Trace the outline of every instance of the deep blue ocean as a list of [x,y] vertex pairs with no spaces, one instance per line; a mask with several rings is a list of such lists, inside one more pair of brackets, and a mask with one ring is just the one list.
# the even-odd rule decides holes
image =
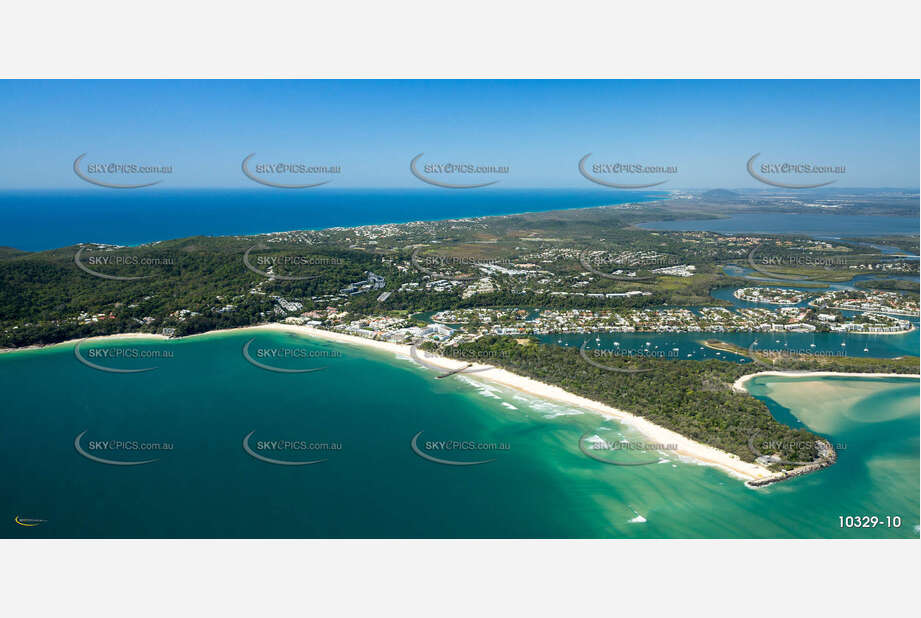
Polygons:
[[262,189],[189,190],[164,190],[156,188],[133,190],[29,191],[0,192],[0,245],[31,251],[45,250],[86,242],[128,245],[200,235],[245,235],[301,229],[317,229],[415,221],[425,221],[590,207],[661,199],[666,193],[605,190],[519,190],[486,188],[473,190],[451,190],[435,188],[388,190],[337,190],[322,187],[305,191]]

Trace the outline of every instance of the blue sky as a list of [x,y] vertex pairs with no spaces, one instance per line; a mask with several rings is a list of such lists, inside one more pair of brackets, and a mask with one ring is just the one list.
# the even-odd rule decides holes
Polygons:
[[409,159],[423,151],[426,160],[508,165],[511,173],[501,178],[501,187],[596,187],[580,176],[576,164],[583,154],[594,152],[593,161],[677,166],[679,170],[662,188],[765,188],[747,174],[744,163],[757,151],[766,161],[800,161],[847,166],[847,174],[835,184],[842,187],[918,187],[919,85],[917,81],[794,81],[0,81],[0,189],[98,189],[78,179],[71,169],[76,156],[87,151],[89,160],[173,165],[173,171],[159,187],[257,187],[239,171],[242,158],[255,151],[258,160],[341,165],[342,171],[330,186],[346,188],[425,187],[409,173]]

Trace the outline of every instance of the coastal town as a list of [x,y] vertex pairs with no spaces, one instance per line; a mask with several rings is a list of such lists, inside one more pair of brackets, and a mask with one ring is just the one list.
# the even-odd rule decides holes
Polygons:
[[919,306],[918,299],[892,292],[853,290],[837,290],[825,293],[810,302],[810,306],[825,309],[836,309],[844,311],[871,312],[877,312],[896,315],[918,317],[919,313]]
[[439,312],[432,316],[433,321],[458,327],[469,334],[518,335],[574,334],[605,332],[647,332],[670,333],[695,332],[868,332],[908,332],[913,327],[909,321],[874,313],[867,313],[862,316],[837,322],[837,315],[830,319],[824,319],[807,308],[783,307],[775,311],[762,308],[740,308],[735,311],[722,307],[613,310],[544,310],[534,313],[523,309],[500,310],[479,308]]
[[[0,328],[0,338],[8,348],[95,334],[131,331],[181,335],[303,316],[311,312],[346,314],[354,321],[401,314],[405,318],[439,310],[529,308],[535,321],[492,322],[488,328],[508,333],[624,329],[659,332],[733,332],[749,330],[904,332],[901,323],[883,317],[855,317],[869,312],[905,319],[918,315],[917,292],[906,275],[917,272],[916,250],[908,243],[899,253],[884,253],[864,242],[695,231],[662,232],[634,229],[625,235],[621,218],[640,212],[634,203],[544,215],[482,217],[293,231],[195,242],[197,251],[210,244],[228,250],[219,269],[203,254],[180,250],[181,242],[168,241],[133,247],[87,243],[78,246],[99,276],[92,276],[75,265],[76,257],[60,263],[54,290],[81,289],[80,295],[45,295],[40,307],[27,313],[15,304]],[[786,273],[843,287],[827,294],[815,285],[800,286],[755,284],[746,267],[754,254],[757,261],[773,260]],[[122,257],[137,252],[140,264],[172,255],[169,268],[154,272]],[[99,288],[107,276],[128,277],[118,289]],[[889,264],[898,264],[902,270],[868,279]],[[192,286],[182,273],[210,273]],[[593,316],[545,313],[575,309],[597,313]],[[734,309],[732,305],[771,310],[769,314]],[[865,273],[852,283],[854,268]],[[780,309],[810,309],[783,314]],[[717,292],[729,288],[733,298]]]
[[804,300],[805,294],[797,290],[781,288],[749,287],[737,289],[733,294],[734,297],[742,301],[764,304],[787,305],[793,305],[798,304]]
[[[403,283],[395,291],[385,291],[388,279],[368,269],[363,279],[349,283],[335,293],[299,298],[267,293],[268,278],[251,287],[248,293],[271,301],[272,310],[259,313],[263,320],[274,319],[339,331],[370,338],[398,342],[431,338],[443,343],[457,343],[488,335],[516,336],[616,332],[648,332],[667,333],[712,332],[887,333],[906,333],[914,328],[905,317],[918,317],[919,309],[917,296],[893,292],[851,289],[833,290],[820,294],[799,289],[765,286],[735,288],[731,295],[740,302],[780,306],[774,309],[763,307],[608,308],[599,306],[585,309],[476,307],[433,312],[425,326],[411,312],[386,310],[383,305],[392,294],[442,294],[458,291],[462,300],[496,292],[500,285],[495,278],[522,275],[539,286],[530,290],[553,297],[579,297],[601,301],[649,297],[651,291],[636,289],[614,292],[590,292],[594,278],[589,271],[567,277],[553,277],[533,263],[520,263],[511,268],[489,263],[467,265],[482,269],[486,276],[462,280],[417,271],[410,263],[396,265],[404,273],[417,275],[417,280]],[[163,321],[147,314],[130,319],[140,327],[158,327],[158,332],[170,336],[177,332],[175,327],[206,312],[212,315],[233,314],[244,297],[216,296],[213,307],[176,309]],[[140,305],[116,302],[109,311],[92,314],[84,312],[72,319],[84,325],[114,319],[121,310],[138,310]],[[667,263],[666,257],[655,252],[623,252],[613,257],[619,263],[655,265]],[[372,293],[380,310],[372,312],[350,310],[350,299]],[[558,249],[550,254],[529,256],[539,262],[561,258]],[[662,267],[654,270],[683,269],[685,265]],[[140,306],[155,300],[152,296],[145,296]],[[559,283],[570,287],[573,291],[559,290]],[[576,258],[576,252],[567,251],[567,258]],[[667,273],[682,278],[684,271]],[[623,270],[625,277],[637,271]]]
[[838,312],[826,312],[806,307],[785,306],[774,310],[763,308],[738,308],[734,310],[722,307],[638,309],[618,310],[495,308],[474,308],[438,311],[432,314],[427,323],[416,316],[386,314],[357,317],[333,307],[286,318],[285,323],[308,325],[354,335],[397,343],[430,340],[452,345],[489,335],[512,336],[632,332],[683,333],[776,332],[801,333],[834,332],[856,334],[890,334],[910,332],[914,328],[910,321],[868,310],[846,319]]

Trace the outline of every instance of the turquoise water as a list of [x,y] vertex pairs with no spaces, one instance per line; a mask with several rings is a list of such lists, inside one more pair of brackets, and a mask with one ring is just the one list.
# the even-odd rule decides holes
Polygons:
[[893,358],[906,355],[918,356],[919,350],[919,332],[917,320],[911,320],[916,329],[904,334],[789,333],[785,332],[759,333],[742,332],[730,333],[613,333],[554,335],[543,335],[538,338],[542,341],[572,347],[580,347],[585,341],[587,349],[620,350],[622,354],[645,355],[658,358],[685,359],[717,359],[728,360],[742,364],[752,362],[748,358],[730,353],[708,348],[703,345],[704,340],[714,338],[746,348],[755,342],[761,350],[787,351],[791,354],[823,354],[831,356]]
[[[747,348],[756,341],[760,349],[852,357],[890,358],[906,355],[918,356],[921,345],[919,319],[900,315],[914,325],[914,330],[903,334],[792,333],[782,332],[761,333],[739,332],[715,333],[666,333],[646,332],[632,333],[550,334],[538,337],[544,342],[579,348],[585,341],[587,349],[619,350],[623,353],[673,359],[721,359],[744,364],[751,362],[748,358],[730,353],[706,348],[702,343],[707,339],[714,338]],[[760,304],[740,300],[732,296],[737,287],[723,287],[711,291],[713,297],[730,302],[735,307],[757,307],[776,310],[778,305]],[[799,289],[811,295],[821,294],[823,290],[798,287],[794,285],[765,286]],[[806,306],[812,295],[797,305]],[[846,317],[855,312],[843,312]],[[696,312],[695,306],[688,308]]]
[[885,517],[898,515],[903,521],[901,529],[839,530],[842,536],[892,538],[918,537],[919,489],[919,392],[917,379],[906,379],[788,378],[758,377],[749,384],[749,391],[767,404],[776,418],[789,424],[794,418],[812,430],[826,437],[837,447],[838,459],[836,464],[818,474],[806,476],[794,490],[777,485],[778,503],[792,503],[804,497],[799,492],[815,491],[829,501],[811,500],[807,511],[800,502],[800,516],[827,521],[840,515]]
[[[848,445],[837,465],[824,472],[756,491],[720,471],[660,453],[660,464],[635,467],[611,466],[585,457],[578,448],[579,437],[591,431],[608,440],[639,438],[630,431],[589,413],[477,383],[475,375],[436,380],[434,373],[393,355],[266,331],[251,331],[170,341],[128,340],[83,343],[80,353],[100,365],[124,369],[157,368],[143,373],[121,374],[98,371],[76,361],[72,345],[0,355],[0,386],[6,394],[0,443],[5,474],[0,475],[1,537],[602,537],[607,538],[918,537],[918,380],[873,380],[873,388],[857,395],[847,390],[838,408],[809,411],[809,390],[770,390],[772,382],[754,381],[751,392],[769,402],[778,419],[800,421]],[[243,449],[243,438],[252,432],[251,447],[262,441],[286,440],[341,446],[317,451],[258,452],[288,461],[327,460],[310,466],[282,466],[256,460]],[[900,514],[904,523],[900,529],[851,530],[838,528],[838,515],[875,514]],[[113,441],[172,444],[172,449],[153,452],[91,450],[93,442]],[[473,441],[507,448],[444,452],[426,446],[426,441]],[[409,444],[419,431],[422,452],[453,461],[495,460],[481,465],[457,466],[436,464],[414,453]],[[251,356],[268,365],[288,369],[324,368],[312,373],[284,374],[256,368],[242,356],[243,346],[252,339]],[[90,355],[112,349],[171,352],[157,360]],[[157,458],[153,463],[131,466],[105,465],[79,455],[73,441],[85,431],[79,444],[86,453],[126,462]],[[820,380],[824,400],[835,401],[835,389],[858,380]],[[280,358],[260,356],[260,351],[295,350],[310,354]],[[47,520],[31,528],[14,524],[16,517]]]

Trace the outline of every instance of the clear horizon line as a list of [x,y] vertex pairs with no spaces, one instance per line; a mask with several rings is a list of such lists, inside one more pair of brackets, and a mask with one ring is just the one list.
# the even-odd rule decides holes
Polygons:
[[[845,186],[802,189],[759,187],[731,187],[719,185],[709,186],[653,187],[641,189],[613,189],[591,185],[569,186],[529,186],[507,185],[499,186],[483,187],[492,191],[519,190],[591,190],[627,193],[631,192],[642,193],[656,193],[680,191],[705,191],[714,190],[806,193],[819,191],[880,190],[921,191],[921,187],[884,185],[878,186]],[[415,190],[448,193],[463,193],[463,190],[448,190],[438,187],[407,185],[403,186],[344,186],[338,187],[328,186],[316,187],[318,193],[339,190],[366,191]],[[272,191],[272,187],[247,186],[243,185],[225,186],[218,185],[200,186],[167,186],[161,185],[154,187],[142,187],[144,193],[156,191],[221,190]],[[99,187],[0,187],[0,192],[99,192]],[[301,193],[306,190],[292,189],[280,189],[274,192]],[[120,193],[135,193],[141,190],[125,190]]]

